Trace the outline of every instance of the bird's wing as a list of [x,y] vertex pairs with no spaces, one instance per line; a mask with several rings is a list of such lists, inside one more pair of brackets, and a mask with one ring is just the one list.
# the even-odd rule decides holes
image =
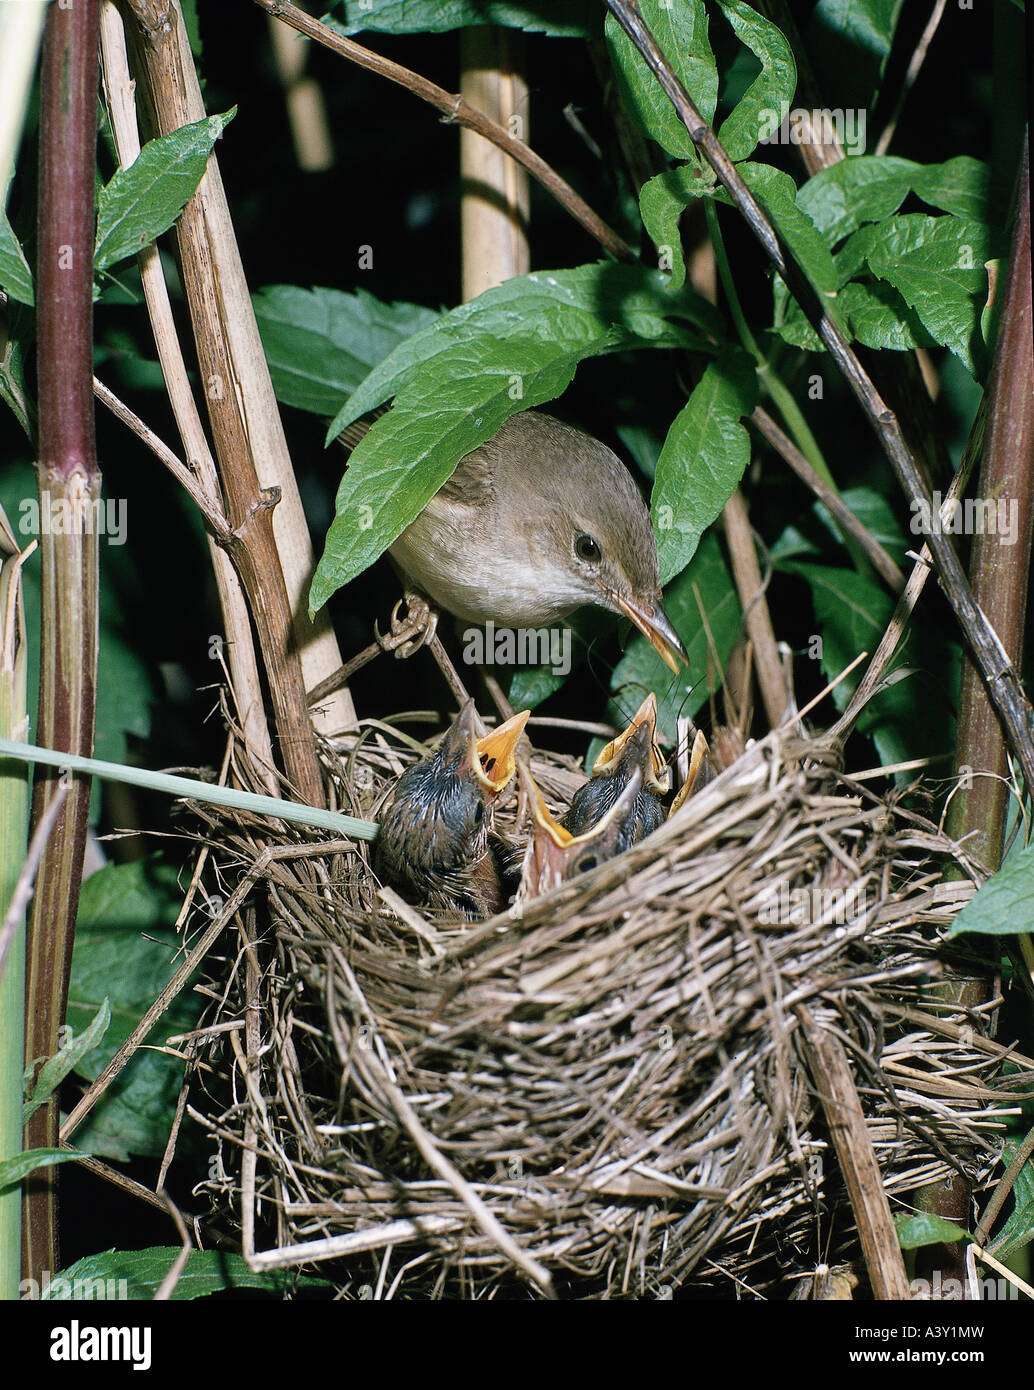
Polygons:
[[496,494],[496,488],[493,480],[494,462],[486,446],[481,446],[461,460],[455,471],[438,492],[437,497],[445,501],[470,506],[484,507],[491,504]]

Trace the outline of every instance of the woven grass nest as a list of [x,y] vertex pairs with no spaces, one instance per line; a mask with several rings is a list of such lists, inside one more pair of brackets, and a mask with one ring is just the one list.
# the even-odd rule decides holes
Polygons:
[[[208,1039],[197,1056],[188,1107],[220,1146],[208,1192],[214,1207],[241,1227],[244,1252],[256,1268],[318,1265],[346,1297],[678,1297],[787,1296],[815,1268],[845,1262],[861,1272],[858,1231],[824,1108],[821,1035],[846,1058],[891,1208],[910,1209],[915,1187],[961,1174],[979,1190],[1002,1147],[1002,1113],[1031,1074],[1002,1072],[1007,1050],[988,1037],[993,1004],[971,1013],[951,1005],[937,981],[945,963],[965,972],[966,948],[945,932],[984,875],[933,823],[838,773],[826,744],[769,734],[644,842],[585,876],[480,925],[432,919],[381,893],[364,847],[303,834],[282,824],[219,820],[205,839],[239,937],[212,980]],[[324,750],[329,784],[341,809],[374,818],[385,790],[416,753],[390,726],[372,721],[346,755]],[[570,759],[536,751],[530,767],[553,810],[565,805],[583,775]]]

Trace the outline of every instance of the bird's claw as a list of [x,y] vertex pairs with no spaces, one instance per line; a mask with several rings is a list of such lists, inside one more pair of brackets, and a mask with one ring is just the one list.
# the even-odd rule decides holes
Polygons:
[[[405,659],[433,640],[436,633],[438,613],[424,597],[408,592],[392,609],[390,632],[384,634],[375,626],[376,641],[385,651],[393,652],[396,658]],[[406,617],[399,616],[404,605],[406,610]]]

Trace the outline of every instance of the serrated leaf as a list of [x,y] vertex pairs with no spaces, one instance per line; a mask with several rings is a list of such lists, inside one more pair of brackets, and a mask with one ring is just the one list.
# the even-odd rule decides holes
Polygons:
[[[40,1298],[47,1301],[151,1300],[182,1251],[177,1246],[122,1251],[112,1250],[82,1258],[52,1278],[41,1291]],[[288,1271],[253,1272],[242,1256],[217,1250],[191,1250],[170,1296],[170,1301],[189,1301],[221,1292],[242,1289],[258,1289],[281,1295],[301,1289],[331,1289],[335,1286],[329,1281]]]
[[914,1249],[933,1244],[957,1242],[972,1239],[966,1230],[943,1218],[932,1214],[919,1213],[915,1214],[897,1214],[893,1217],[900,1248],[907,1250]]
[[119,170],[101,191],[98,200],[97,232],[94,256],[95,271],[99,273],[121,260],[138,253],[172,225],[202,179],[213,144],[236,113],[236,106],[228,112],[206,118],[149,141],[129,168]]
[[253,295],[253,305],[276,396],[279,402],[329,417],[338,411],[343,399],[353,393],[374,366],[381,362],[402,342],[438,319],[439,312],[412,303],[385,303],[361,289],[353,295],[329,288],[305,288],[280,285],[264,288]]
[[[111,1001],[111,1024],[102,1044],[83,1057],[75,1070],[91,1081],[122,1043],[176,970],[182,942],[171,929],[182,898],[174,871],[156,855],[146,860],[106,867],[83,883],[74,945],[67,1020],[73,1028],[83,1027],[105,994]],[[182,1079],[183,1063],[154,1049],[175,1033],[190,1030],[198,1016],[198,1000],[188,991],[180,994],[138,1051],[76,1133],[77,1141],[94,1152],[124,1161],[132,1155],[158,1155],[163,1151]]]
[[[707,16],[703,0],[685,0],[669,5],[663,0],[640,0],[639,8],[646,23],[703,118],[710,124],[716,110],[719,83],[717,69],[707,33]],[[647,64],[612,15],[607,14],[605,32],[616,77],[626,108],[636,116],[645,132],[675,158],[696,161],[694,142]]]
[[[882,494],[869,487],[844,488],[841,494],[841,500],[866,527],[872,536],[896,559],[901,560],[909,544],[891,504]],[[837,543],[841,543],[841,533],[831,514],[822,503],[815,502],[814,511]]]
[[978,221],[988,221],[990,171],[987,164],[964,155],[939,164],[925,165],[892,156],[859,156],[840,160],[811,177],[800,189],[796,201],[809,216],[830,248],[867,223],[880,222],[893,215],[910,192],[941,210]]
[[709,676],[716,690],[722,681],[710,658],[707,635],[701,619],[701,607],[705,613],[722,669],[740,633],[741,613],[738,597],[714,532],[705,534],[691,562],[665,592],[665,610],[684,642],[690,660],[676,679],[646,639],[636,632],[615,669],[611,681],[612,700],[608,708],[608,718],[618,725],[626,724],[647,691],[655,691],[658,701],[658,726],[666,743],[675,744],[677,719],[681,715],[694,715],[709,698]]
[[996,239],[985,225],[952,216],[931,217],[911,213],[856,232],[837,259],[838,269],[851,269],[862,259],[874,275],[894,286],[935,342],[947,347],[966,365],[975,377],[980,375],[987,353],[980,332],[980,316],[988,295],[988,280],[984,263],[996,253]]
[[71,1036],[55,1055],[47,1059],[39,1071],[32,1093],[23,1106],[23,1123],[27,1123],[30,1117],[41,1107],[69,1073],[78,1066],[83,1057],[100,1043],[110,1023],[111,1016],[109,1002],[106,996],[93,1019],[85,1029],[78,1033],[72,1031]]
[[601,26],[600,8],[593,0],[526,0],[519,4],[504,0],[338,0],[327,19],[332,27],[350,35],[364,31],[402,34],[444,32],[463,27],[492,25],[561,37],[598,37]]
[[36,1148],[0,1161],[0,1192],[12,1187],[21,1182],[33,1172],[40,1168],[79,1159],[87,1155],[81,1152],[50,1148]]
[[793,98],[797,82],[796,64],[789,44],[779,29],[742,0],[719,0],[722,10],[738,38],[760,61],[762,69],[718,131],[719,138],[731,159],[737,162],[746,159],[757,145],[763,128],[771,129],[772,113],[778,114]]
[[663,585],[683,569],[695,553],[702,533],[713,523],[736,487],[750,459],[750,439],[740,420],[754,409],[758,396],[756,372],[750,357],[740,349],[728,349],[708,368],[669,430],[657,464],[651,502],[651,513],[658,544],[658,557]]
[[11,298],[31,307],[34,303],[34,293],[32,273],[18,240],[2,208],[0,208],[0,286]]
[[828,312],[836,308],[829,297],[839,283],[835,262],[808,213],[798,205],[796,184],[788,174],[769,165],[747,161],[738,166],[738,171],[817,292],[824,297]]
[[1034,843],[1009,855],[996,874],[985,883],[954,919],[949,932],[951,938],[966,932],[994,935],[1010,935],[1034,932]]
[[372,370],[335,417],[326,435],[328,444],[351,422],[384,403],[441,353],[457,345],[469,344],[472,360],[490,344],[544,336],[538,324],[539,316],[555,308],[562,311],[559,330],[554,324],[553,333],[567,331],[562,312],[571,311],[573,328],[600,345],[595,351],[614,351],[644,346],[685,346],[706,349],[699,339],[679,326],[682,321],[698,325],[710,336],[721,336],[722,321],[714,306],[691,290],[671,291],[665,274],[639,266],[599,262],[570,269],[538,272],[511,279],[442,315],[427,327],[415,333]]

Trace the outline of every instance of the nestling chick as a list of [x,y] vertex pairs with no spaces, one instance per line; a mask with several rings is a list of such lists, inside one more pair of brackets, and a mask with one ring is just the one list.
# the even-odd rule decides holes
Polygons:
[[401,774],[380,813],[380,831],[375,844],[374,866],[379,876],[408,896],[431,905],[453,909],[472,919],[490,915],[502,906],[499,878],[490,849],[491,816],[497,799],[513,777],[516,748],[530,711],[522,711],[481,739],[476,736],[474,703],[468,700],[435,751]]
[[420,515],[390,547],[390,553],[409,578],[438,605],[468,622],[529,629],[556,623],[584,605],[595,605],[631,619],[675,673],[686,651],[664,610],[655,540],[647,508],[627,469],[612,451],[595,438],[538,412],[525,411],[508,419],[493,438],[467,455]]
[[628,847],[627,836],[628,821],[643,790],[642,769],[630,763],[619,795],[597,822],[583,833],[576,836],[554,819],[537,785],[523,764],[520,770],[523,788],[531,811],[531,829],[522,870],[518,901],[527,901],[548,892],[562,883],[591,870]]
[[639,791],[617,828],[614,853],[619,853],[655,830],[666,818],[660,799],[670,788],[670,773],[655,742],[657,704],[652,691],[643,702],[627,729],[604,748],[594,763],[591,779],[577,790],[560,824],[573,835],[580,836],[600,822],[623,795],[635,773],[639,774]]

